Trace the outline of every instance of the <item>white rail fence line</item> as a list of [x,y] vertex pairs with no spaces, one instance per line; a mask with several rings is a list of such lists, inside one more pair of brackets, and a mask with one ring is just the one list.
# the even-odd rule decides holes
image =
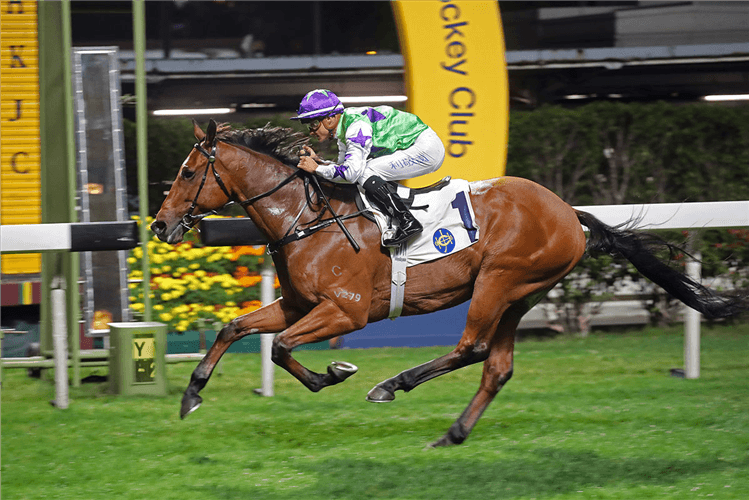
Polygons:
[[[610,226],[629,224],[631,229],[687,229],[749,227],[749,201],[723,202],[576,206],[576,209],[590,213]],[[137,245],[137,227],[135,222],[121,223],[83,223],[0,226],[0,252],[7,253],[51,251],[73,251],[126,249]],[[685,329],[684,365],[686,378],[698,378],[700,374],[700,314],[687,307],[684,315]],[[238,241],[224,240],[203,243],[214,245],[255,245],[264,243],[249,219],[231,219],[229,234],[235,237],[242,235]],[[274,334],[261,334],[262,386],[257,392],[264,396],[273,396],[274,368],[271,358],[271,350]],[[261,272],[261,302],[265,305],[275,300],[273,287],[274,275],[269,261]],[[205,233],[211,234],[210,230],[214,225],[227,224],[227,219],[205,219],[201,224]],[[700,281],[700,262],[689,262],[687,269],[689,275]],[[171,362],[202,359],[202,355],[175,355]],[[56,404],[67,406],[67,396],[61,388],[57,395]],[[68,385],[62,383],[62,378],[67,376],[67,370],[56,369],[60,374],[60,381],[55,377],[57,386]],[[65,328],[64,317],[62,327],[54,326],[57,339],[64,335],[59,328]],[[236,224],[244,225],[247,231],[236,231]],[[55,343],[57,353],[57,345],[63,343],[56,339]],[[67,359],[66,351],[59,358]],[[13,361],[5,363],[8,367],[13,366]],[[55,366],[61,365],[55,356]],[[29,358],[23,366],[33,361]]]
[[[26,225],[0,225],[0,253],[26,253],[30,252],[126,250],[138,245],[138,230],[136,221],[121,222],[57,223]],[[55,406],[65,410],[69,405],[68,390],[68,354],[64,279],[56,276],[51,296],[53,312],[53,362],[42,356],[0,360],[0,368],[54,367],[56,390]],[[264,396],[273,396],[274,367],[270,357],[274,334],[262,334],[261,339],[262,369],[262,386],[258,393]],[[275,276],[269,259],[262,271],[261,300],[264,306],[275,300],[273,287]],[[200,361],[205,355],[201,353],[166,354],[166,362]],[[248,233],[251,240],[235,244],[265,244],[262,240],[258,241],[259,233],[253,224],[253,230]],[[107,350],[97,350],[91,355],[97,359],[109,357]],[[218,242],[213,246],[225,244]]]
[[[61,223],[25,225],[0,225],[0,253],[15,253],[65,251],[79,252],[83,251],[128,250],[138,245],[138,230],[136,221],[121,222]],[[63,276],[56,276],[53,281],[51,294],[53,354],[56,394],[54,405],[61,409],[67,409],[69,404],[68,385],[68,359],[66,301],[66,284]],[[0,368],[11,367],[46,366],[45,360],[42,356],[16,363],[0,360]]]

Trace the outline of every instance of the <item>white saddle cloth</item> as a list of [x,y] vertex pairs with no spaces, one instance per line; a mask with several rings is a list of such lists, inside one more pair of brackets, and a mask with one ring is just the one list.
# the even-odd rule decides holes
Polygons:
[[[461,179],[453,179],[443,188],[439,190],[415,195],[410,211],[424,227],[424,231],[407,242],[405,249],[407,267],[435,260],[455,253],[477,242],[479,238],[479,228],[475,221],[474,213],[471,205],[469,183]],[[373,213],[382,233],[388,230],[387,218],[376,207],[372,206],[362,192],[363,202]],[[398,185],[398,193],[404,200],[410,197],[410,188]]]

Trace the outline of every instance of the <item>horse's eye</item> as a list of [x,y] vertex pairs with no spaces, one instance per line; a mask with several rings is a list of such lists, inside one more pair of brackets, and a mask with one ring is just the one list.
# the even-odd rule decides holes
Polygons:
[[186,168],[183,168],[181,174],[184,179],[190,179],[194,176],[194,172]]

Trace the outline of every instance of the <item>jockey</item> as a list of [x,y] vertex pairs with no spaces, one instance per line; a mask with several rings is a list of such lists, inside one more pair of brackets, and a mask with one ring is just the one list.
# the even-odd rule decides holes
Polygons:
[[322,142],[336,137],[338,143],[339,157],[336,163],[324,161],[308,146],[303,147],[309,156],[301,156],[298,167],[333,182],[358,183],[371,198],[377,207],[396,221],[396,232],[382,241],[385,246],[396,246],[422,231],[422,226],[410,212],[396,192],[386,182],[412,178],[436,171],[441,165],[445,156],[445,148],[436,133],[415,115],[395,109],[389,106],[344,108],[338,97],[329,90],[317,89],[309,92],[301,101],[297,116],[291,118],[307,124],[311,135]]

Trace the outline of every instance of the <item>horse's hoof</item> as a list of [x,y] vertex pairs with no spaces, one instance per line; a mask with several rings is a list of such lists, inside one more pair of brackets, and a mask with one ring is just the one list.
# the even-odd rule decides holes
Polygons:
[[201,406],[202,402],[202,398],[196,394],[191,396],[187,394],[183,396],[180,413],[180,418],[183,419],[190,414],[196,410]]
[[394,393],[382,388],[379,386],[375,386],[367,395],[366,400],[370,402],[379,403],[385,403],[393,401],[395,397]]
[[358,367],[350,363],[338,361],[333,361],[327,368],[328,373],[334,377],[339,383],[343,381],[354,374],[358,371]]
[[438,440],[426,446],[427,449],[432,449],[440,447],[444,447],[456,445],[457,443],[454,442],[446,435]]

